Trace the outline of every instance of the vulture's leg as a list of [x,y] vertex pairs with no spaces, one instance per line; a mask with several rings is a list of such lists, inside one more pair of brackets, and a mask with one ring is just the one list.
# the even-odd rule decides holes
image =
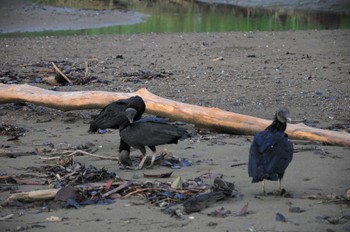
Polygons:
[[131,166],[132,166],[132,162],[130,158],[130,154],[129,151],[125,150],[123,150],[119,152],[119,161],[122,165],[126,167]]
[[265,195],[266,195],[265,184],[265,178],[262,182],[262,194]]
[[280,178],[278,179],[279,185],[279,190],[281,194],[282,191],[282,179]]
[[146,167],[151,168],[153,165],[156,158],[156,154],[154,152],[151,158],[151,162],[149,166]]
[[142,156],[142,158],[137,168],[138,169],[142,169],[147,158],[146,154],[146,150],[145,147],[141,147],[143,148],[140,148],[140,150],[142,154],[141,158]]
[[152,150],[153,154],[151,158],[151,162],[149,166],[146,167],[151,168],[153,165],[156,158],[156,147],[154,146],[150,146],[148,147]]

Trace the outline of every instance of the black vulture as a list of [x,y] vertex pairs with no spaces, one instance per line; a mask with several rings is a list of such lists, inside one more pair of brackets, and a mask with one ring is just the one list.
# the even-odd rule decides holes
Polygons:
[[[147,117],[133,122],[133,118],[132,114],[128,114],[131,122],[126,128],[120,129],[121,144],[124,148],[118,150],[124,150],[123,155],[126,156],[127,152],[127,145],[140,150],[142,154],[142,159],[138,167],[141,170],[147,157],[146,154],[146,146],[148,146],[155,154],[156,150],[156,146],[160,145],[169,144],[177,144],[179,139],[189,138],[188,132],[184,129],[170,123],[166,120],[161,118],[153,117]],[[152,155],[151,166],[152,166],[156,155]]]
[[129,122],[129,121],[125,113],[126,109],[132,109],[136,110],[135,119],[136,120],[140,119],[142,115],[145,111],[145,104],[142,98],[138,96],[133,96],[133,97],[126,99],[119,100],[111,103],[104,107],[99,114],[90,124],[89,132],[95,132],[99,129],[108,129],[106,128],[115,129],[119,129],[126,126]]
[[252,177],[252,183],[263,181],[262,191],[265,195],[265,180],[279,181],[279,190],[282,191],[281,182],[286,169],[293,158],[293,144],[288,138],[287,134],[284,133],[287,126],[287,121],[290,121],[290,115],[289,111],[286,107],[282,107],[275,114],[273,122],[264,131],[258,132],[255,136],[250,148],[250,152],[248,166],[249,177]]

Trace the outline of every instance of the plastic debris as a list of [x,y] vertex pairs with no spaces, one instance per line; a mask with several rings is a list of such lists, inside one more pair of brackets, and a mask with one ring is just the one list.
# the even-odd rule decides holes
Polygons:
[[248,201],[240,210],[236,215],[237,216],[246,216],[248,213]]
[[169,178],[172,174],[174,172],[166,172],[168,173],[154,174],[149,174],[143,173],[143,176],[146,178]]
[[64,220],[62,218],[55,216],[51,216],[47,218],[44,220],[51,222],[61,222]]
[[284,217],[285,216],[280,213],[276,213],[276,219],[275,217],[276,221],[285,222],[287,222],[286,218]]
[[177,189],[182,188],[182,186],[183,182],[181,177],[177,177],[172,183],[171,186],[172,188]]

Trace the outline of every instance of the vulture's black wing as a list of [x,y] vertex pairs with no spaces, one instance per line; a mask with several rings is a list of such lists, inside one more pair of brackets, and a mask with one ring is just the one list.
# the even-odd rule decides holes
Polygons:
[[128,120],[124,114],[126,107],[127,109],[128,102],[125,100],[118,100],[120,101],[113,102],[104,107],[96,118],[90,123],[90,127],[89,131],[94,132],[95,132],[99,129],[108,129],[106,128],[115,129],[119,129],[120,126],[124,123],[128,121]]
[[173,143],[177,143],[179,139],[189,137],[188,132],[184,129],[176,126],[163,119],[152,117],[147,117],[134,122],[128,125],[127,127],[120,131],[120,135],[123,140],[132,147],[137,148],[144,146],[149,146],[149,147]]
[[129,121],[125,114],[125,110],[128,108],[132,108],[136,110],[135,120],[140,119],[142,115],[145,111],[145,104],[142,98],[138,96],[133,96],[133,97],[126,99],[119,100],[111,103],[104,107],[96,118],[90,123],[90,127],[89,131],[94,132],[99,129],[108,129],[106,128],[115,129],[119,129],[123,126],[127,125]]
[[273,180],[277,180],[278,178],[282,178],[285,171],[291,161],[293,157],[293,145],[289,140],[287,135],[283,132],[279,131],[274,131],[266,130],[256,134],[250,148],[250,152],[248,166],[248,170],[249,176],[253,178],[251,182],[258,182],[264,179]]

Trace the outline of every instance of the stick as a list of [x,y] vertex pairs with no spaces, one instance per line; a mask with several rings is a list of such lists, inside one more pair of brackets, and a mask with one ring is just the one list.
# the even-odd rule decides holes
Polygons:
[[20,179],[15,176],[0,176],[0,180],[3,182],[15,182],[16,184],[33,185],[42,185],[42,183],[30,180]]
[[30,202],[38,200],[47,200],[55,198],[56,195],[59,189],[47,189],[43,190],[39,190],[27,192],[17,193],[15,193],[9,196],[6,201],[8,202],[17,200],[20,201]]
[[85,63],[85,69],[84,80],[86,80],[88,76],[89,72],[88,63],[88,61],[83,62]]
[[119,160],[119,158],[117,157],[110,157],[99,155],[94,154],[81,150],[77,150],[73,152],[67,155],[67,156],[71,156],[76,154],[79,153],[85,155],[87,155],[93,157],[102,159],[115,160]]
[[121,198],[124,198],[122,199],[130,197],[132,195],[134,195],[142,192],[149,191],[155,190],[153,191],[161,190],[165,190],[161,188],[145,188],[143,189],[138,189],[125,195]]
[[[192,123],[199,127],[208,128],[219,132],[244,135],[254,135],[256,132],[264,130],[272,121],[226,111],[216,108],[211,108],[193,105],[174,101],[157,96],[143,88],[133,93],[117,93],[101,91],[86,91],[64,92],[53,91],[28,85],[12,85],[0,84],[0,103],[27,102],[65,111],[83,109],[90,109],[101,108],[114,101],[131,97],[137,95],[143,98],[146,104],[146,112],[152,114],[184,122]],[[326,144],[346,146],[350,147],[350,134],[345,132],[340,132],[309,127],[301,123],[297,124],[289,124],[286,132],[291,139],[298,139],[314,141],[318,141]]]
[[69,154],[64,154],[61,156],[47,157],[45,157],[41,156],[40,159],[45,160],[52,160],[59,159],[63,156],[66,157],[68,157],[76,155],[78,153],[83,154],[81,155],[86,155],[91,156],[97,158],[111,160],[119,160],[119,158],[117,157],[111,157],[100,155],[94,154],[81,150],[77,150],[73,151],[66,151],[65,153],[69,152]]
[[33,151],[31,152],[24,152],[14,151],[4,150],[0,149],[0,157],[4,157],[15,158],[20,156],[24,156],[37,155],[37,153]]
[[73,85],[73,83],[71,81],[59,68],[52,62],[52,64],[55,70],[63,77],[64,77],[69,84]]
[[231,167],[236,167],[246,165],[248,164],[245,162],[243,163],[232,164]]
[[4,221],[13,217],[14,215],[15,214],[10,214],[2,217],[0,217],[0,221]]
[[111,190],[101,195],[104,197],[107,197],[112,194],[128,187],[134,182],[131,181],[124,181],[124,182],[120,184],[117,188]]

